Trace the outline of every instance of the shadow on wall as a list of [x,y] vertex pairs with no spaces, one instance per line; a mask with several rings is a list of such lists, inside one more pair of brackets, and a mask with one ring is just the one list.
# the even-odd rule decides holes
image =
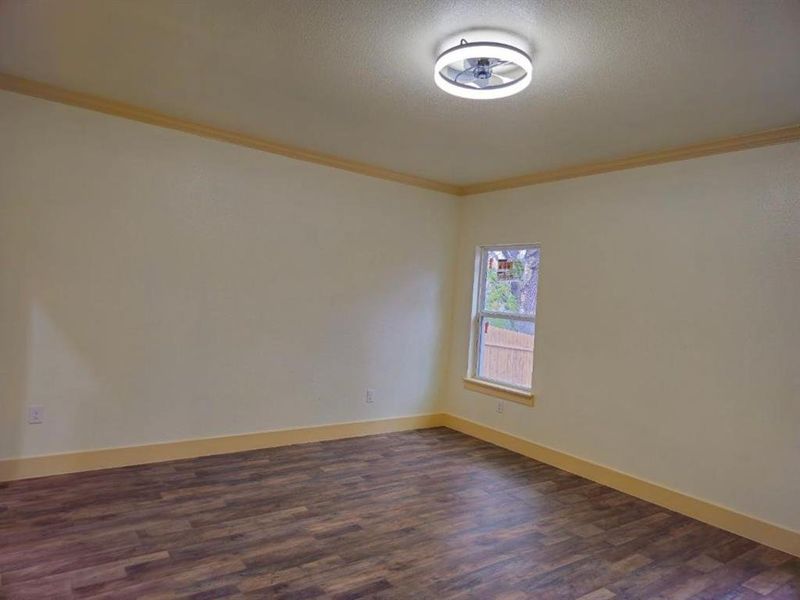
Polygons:
[[28,396],[27,382],[28,378],[27,368],[28,360],[31,304],[29,298],[29,291],[22,283],[19,270],[6,269],[6,279],[10,284],[10,293],[3,293],[0,315],[0,321],[3,340],[0,345],[3,366],[0,372],[0,428],[0,460],[7,457],[15,457],[22,454],[27,424],[25,400]]
[[[240,423],[239,433],[256,429],[264,414],[236,415],[231,396],[247,396],[263,405],[272,365],[287,380],[297,379],[290,361],[264,345],[279,334],[284,319],[261,307],[259,301],[270,293],[271,284],[259,284],[249,269],[242,243],[222,246],[224,242],[186,225],[185,219],[152,201],[148,203],[160,219],[160,231],[144,223],[136,223],[130,207],[92,206],[87,210],[94,217],[89,226],[66,205],[41,201],[34,220],[36,230],[9,242],[8,262],[18,264],[11,290],[4,290],[2,301],[14,303],[2,312],[7,322],[1,346],[8,356],[0,440],[0,459],[203,436],[217,434],[213,427],[227,414]],[[29,406],[43,407],[44,423],[28,424],[26,414]],[[297,349],[285,346],[287,356]],[[28,216],[15,215],[18,223]]]
[[[352,201],[347,213],[362,215],[330,233],[327,214],[311,219],[307,206],[284,208],[277,228],[269,202],[257,196],[236,199],[150,196],[113,200],[95,192],[84,198],[37,198],[15,204],[0,232],[3,265],[17,265],[3,272],[0,356],[6,355],[0,445],[0,459],[414,414],[428,412],[441,383],[444,329],[440,316],[449,297],[442,275],[451,257],[429,256],[445,245],[433,237],[411,241],[396,221],[419,218],[410,201],[380,203],[369,197]],[[43,406],[44,423],[27,424],[27,406]],[[366,407],[361,390],[377,386],[380,402]],[[320,197],[318,203],[335,213],[331,199]],[[299,229],[309,232],[308,240],[297,242]],[[13,229],[26,222],[24,234]]]
[[[0,459],[48,454],[58,450],[57,445],[76,443],[78,448],[92,443],[97,429],[105,424],[97,418],[97,405],[105,398],[113,397],[114,391],[93,367],[93,362],[87,348],[80,349],[77,341],[60,328],[48,312],[45,305],[33,298],[38,283],[35,279],[19,286],[15,306],[4,315],[12,319],[11,335],[4,341],[5,349],[12,349],[4,396],[0,448]],[[30,407],[43,408],[43,423],[30,423],[28,411]],[[16,466],[12,462],[9,473],[14,479]]]
[[[452,287],[456,199],[424,191],[10,94],[0,94],[0,130],[7,134],[0,155],[0,459],[427,413],[444,385],[442,373]],[[44,423],[29,426],[26,417],[28,404],[43,406]],[[366,388],[377,388],[378,401],[368,406],[363,399]]]

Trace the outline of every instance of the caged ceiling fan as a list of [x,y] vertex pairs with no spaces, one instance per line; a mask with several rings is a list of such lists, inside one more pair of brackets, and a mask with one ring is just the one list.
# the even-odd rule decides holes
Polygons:
[[459,44],[444,51],[435,62],[434,76],[437,86],[447,93],[464,98],[475,99],[494,99],[507,97],[522,91],[530,84],[532,63],[527,53],[511,45],[495,42],[468,42],[463,38]]

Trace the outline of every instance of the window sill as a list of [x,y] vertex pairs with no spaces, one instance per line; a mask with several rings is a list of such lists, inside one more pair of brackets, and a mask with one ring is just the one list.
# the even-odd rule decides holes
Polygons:
[[533,406],[535,397],[532,392],[527,392],[513,388],[487,382],[469,377],[464,377],[464,387],[468,390],[492,396],[529,406]]

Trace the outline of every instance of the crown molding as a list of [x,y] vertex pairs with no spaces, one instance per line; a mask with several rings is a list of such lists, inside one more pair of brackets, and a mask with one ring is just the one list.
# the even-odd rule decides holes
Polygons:
[[182,119],[141,107],[7,74],[0,72],[0,89],[9,91],[171,129],[291,158],[416,187],[458,196],[473,195],[610,172],[796,141],[800,140],[800,125],[796,125],[609,160],[570,166],[508,178],[462,185],[428,179],[271,140]]
[[461,195],[460,186],[411,175],[372,165],[306,149],[263,138],[174,117],[152,110],[117,101],[66,89],[0,72],[0,89],[90,110],[217,140],[261,151],[403,184],[454,195]]
[[618,159],[572,166],[503,179],[464,185],[461,189],[461,195],[471,195],[503,190],[580,177],[658,164],[678,161],[778,144],[787,143],[800,140],[800,124],[782,128],[769,130],[685,146],[635,155]]

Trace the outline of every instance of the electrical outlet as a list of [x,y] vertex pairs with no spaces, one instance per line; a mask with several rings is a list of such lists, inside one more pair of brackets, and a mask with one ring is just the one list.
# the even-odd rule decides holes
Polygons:
[[502,400],[497,401],[496,412],[499,414],[503,414],[504,410],[504,401]]
[[369,387],[366,391],[366,395],[365,399],[366,403],[370,404],[374,403],[375,399],[375,390]]
[[43,423],[44,417],[44,411],[43,407],[39,406],[29,406],[28,409],[28,424],[39,424]]

